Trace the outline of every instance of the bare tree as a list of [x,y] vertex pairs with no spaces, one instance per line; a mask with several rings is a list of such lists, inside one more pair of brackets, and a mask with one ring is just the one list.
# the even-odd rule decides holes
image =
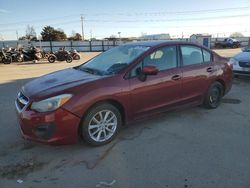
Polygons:
[[235,32],[231,34],[230,37],[235,38],[239,37],[243,37],[245,36],[241,33],[239,32]]
[[31,40],[37,40],[36,34],[35,30],[33,26],[27,25],[26,32],[26,37],[25,35],[26,39]]

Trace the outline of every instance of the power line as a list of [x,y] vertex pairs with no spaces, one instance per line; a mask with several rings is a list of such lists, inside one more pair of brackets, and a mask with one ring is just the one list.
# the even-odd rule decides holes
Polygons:
[[87,19],[84,21],[89,22],[118,22],[116,23],[125,22],[135,23],[140,22],[167,22],[180,21],[184,21],[201,20],[207,20],[227,18],[231,18],[246,17],[250,16],[250,14],[243,14],[241,15],[232,15],[222,16],[208,17],[204,17],[186,18],[181,18],[163,19],[153,19],[135,20],[123,20],[125,19],[117,20],[113,20],[105,19],[107,20],[95,19]]
[[[200,13],[204,14],[205,13],[213,13],[229,11],[236,10],[249,10],[250,8],[250,7],[236,7],[232,8],[214,9],[206,9],[194,11],[169,11],[151,12],[138,12],[120,13],[107,13],[81,14],[82,15],[86,17],[89,16],[112,16],[116,15],[125,16],[161,16],[168,15],[181,14],[185,14],[190,15]],[[64,19],[66,18],[79,16],[79,14],[75,14],[73,15],[66,15],[64,16],[51,18],[34,20],[24,21],[14,22],[8,23],[4,23],[0,24],[1,26],[12,25],[29,23],[50,21],[53,20]]]
[[[88,15],[97,16],[109,16],[113,15],[124,16],[161,16],[165,15],[182,14],[192,14],[203,13],[201,14],[208,13],[213,13],[229,11],[238,10],[249,10],[250,8],[250,7],[235,7],[237,8],[232,8],[214,9],[207,9],[191,11],[168,11],[150,12],[138,12],[120,13],[102,13],[90,14]],[[87,16],[86,14],[85,16]]]
[[5,23],[1,24],[3,23],[0,24],[1,26],[10,25],[22,24],[23,22],[23,24],[28,23],[37,22],[35,23],[40,22],[42,22],[54,20],[63,19],[71,17],[75,17],[79,15],[68,15],[66,16],[56,17],[52,18],[42,19],[35,20],[25,21],[13,22],[9,23]]
[[[141,26],[135,25],[137,26],[125,26],[127,25],[121,26],[117,26],[114,25],[110,26],[107,27],[111,28],[150,28],[161,28],[165,27],[172,28],[181,28],[198,27],[218,27],[222,25],[220,24],[216,24],[208,25],[201,24],[197,25],[174,25],[170,26],[168,25],[154,26],[150,25],[150,26],[145,25]],[[71,20],[71,21],[55,23],[51,24],[45,24],[48,25],[53,26],[60,25],[64,25],[76,23],[79,23],[79,20]],[[27,27],[18,27],[20,28],[6,29],[0,30],[0,32],[13,31],[25,29]],[[238,23],[236,24],[223,24],[223,26],[242,26],[244,24],[244,28],[245,27],[250,25],[245,25],[245,23]],[[108,25],[101,25],[97,24],[99,25],[88,25],[88,27],[104,27]],[[45,27],[40,25],[38,26],[34,25],[36,29],[37,28],[40,28]],[[148,23],[150,23],[149,21]]]

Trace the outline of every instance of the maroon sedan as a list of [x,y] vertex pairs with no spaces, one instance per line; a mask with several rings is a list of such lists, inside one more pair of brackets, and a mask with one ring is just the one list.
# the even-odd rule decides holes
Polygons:
[[109,50],[97,56],[80,66],[59,71],[37,78],[23,86],[16,100],[16,107],[21,130],[24,138],[45,143],[56,144],[67,144],[76,142],[78,137],[82,138],[88,143],[95,146],[105,144],[114,139],[122,125],[129,123],[147,116],[186,105],[198,105],[203,104],[208,108],[216,108],[219,104],[221,99],[230,89],[232,85],[232,68],[226,59],[221,57],[215,53],[204,47],[192,43],[171,41],[154,41],[150,42],[137,42],[119,46]]

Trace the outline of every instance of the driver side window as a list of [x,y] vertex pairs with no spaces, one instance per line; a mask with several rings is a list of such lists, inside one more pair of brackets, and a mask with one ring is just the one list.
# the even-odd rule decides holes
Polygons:
[[156,50],[146,57],[145,57],[143,61],[137,64],[131,71],[130,76],[133,77],[134,77],[140,74],[140,72],[144,66],[154,66],[160,71],[168,70],[169,69],[176,68],[177,66],[177,50],[176,46],[167,46],[169,47],[164,47]]

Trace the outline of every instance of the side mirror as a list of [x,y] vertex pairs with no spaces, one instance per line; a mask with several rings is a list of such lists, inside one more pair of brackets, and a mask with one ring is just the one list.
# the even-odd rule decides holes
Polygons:
[[159,71],[155,66],[145,66],[144,68],[143,66],[142,73],[145,75],[157,75]]
[[138,79],[143,82],[146,81],[148,75],[157,75],[159,71],[155,66],[145,66],[144,68],[143,66],[142,72],[141,70],[139,76],[138,74]]

